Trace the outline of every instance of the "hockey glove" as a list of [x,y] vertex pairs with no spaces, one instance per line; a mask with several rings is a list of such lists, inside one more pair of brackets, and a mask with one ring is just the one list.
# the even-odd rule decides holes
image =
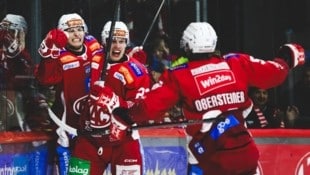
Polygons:
[[123,100],[112,91],[112,89],[104,85],[104,81],[97,81],[91,86],[90,97],[90,125],[95,128],[102,128],[107,127],[110,123],[110,119],[112,116],[112,111],[117,108],[120,107],[126,108],[129,106],[127,102]]
[[128,50],[129,52],[128,51],[128,56],[131,57],[138,52],[142,52],[143,50],[143,46],[137,46],[135,47],[130,50]]
[[118,107],[122,107],[127,108],[128,106],[128,102],[124,101],[124,100],[114,93],[110,87],[104,85],[104,81],[96,81],[91,88],[91,99],[95,100],[96,105],[97,105],[104,109],[111,114],[114,109]]
[[118,141],[124,139],[129,132],[130,127],[133,123],[129,115],[128,114],[127,109],[123,108],[117,108],[113,110],[113,114],[111,119],[110,132],[110,137],[109,135],[110,141]]
[[49,31],[45,38],[42,42],[38,51],[39,51],[40,55],[44,58],[50,57],[54,58],[58,58],[60,51],[60,49],[66,46],[68,39],[66,33],[58,29],[53,29]]
[[144,64],[147,64],[147,55],[145,51],[143,50],[143,46],[137,46],[133,48],[128,50],[127,52],[129,53],[127,55],[130,57],[132,57],[136,59],[140,62]]
[[62,48],[66,46],[68,39],[67,35],[61,30],[57,29],[53,29],[51,30],[50,30],[45,39],[45,44],[46,42],[47,47],[51,48],[52,46],[53,45],[54,45],[59,48]]
[[278,54],[278,56],[286,61],[290,68],[293,68],[297,66],[302,65],[305,63],[305,53],[304,49],[301,45],[292,43],[290,44],[286,44],[280,47]]

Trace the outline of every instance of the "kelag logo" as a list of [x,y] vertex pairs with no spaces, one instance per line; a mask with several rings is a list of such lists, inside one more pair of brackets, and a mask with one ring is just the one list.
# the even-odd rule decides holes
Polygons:
[[309,175],[310,173],[310,152],[309,152],[303,156],[299,161],[298,163],[295,171],[295,175]]

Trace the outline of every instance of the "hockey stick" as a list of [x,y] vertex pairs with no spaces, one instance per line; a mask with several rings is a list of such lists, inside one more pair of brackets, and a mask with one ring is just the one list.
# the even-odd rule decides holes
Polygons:
[[[133,125],[130,129],[129,127],[128,132],[131,132],[136,130],[147,129],[165,128],[170,127],[168,128],[175,127],[182,127],[199,124],[207,123],[211,123],[218,119],[217,117],[213,117],[215,118],[211,118],[199,120],[188,120],[177,122],[161,123],[142,125]],[[87,130],[83,131],[77,132],[78,135],[108,135],[110,134],[109,130],[95,129],[96,130],[88,131]]]
[[162,0],[162,1],[156,13],[150,26],[142,43],[141,46],[144,46],[145,43],[148,38],[151,31],[154,25],[154,23],[155,23],[162,8],[164,4],[165,0]]
[[170,127],[180,127],[192,125],[207,123],[211,123],[217,119],[216,117],[214,118],[205,119],[199,120],[188,120],[177,122],[162,123],[154,124],[140,125],[132,126],[131,130],[149,129],[163,128]]
[[70,134],[75,135],[73,136],[77,136],[78,134],[78,133],[77,129],[70,126],[66,124],[66,106],[63,92],[62,91],[61,96],[62,103],[64,107],[63,116],[62,114],[62,119],[60,120],[56,114],[50,109],[51,108],[47,106],[48,113],[50,117],[55,123],[58,126]]
[[65,123],[59,119],[55,113],[49,108],[51,107],[47,107],[48,113],[51,119],[54,121],[56,125],[63,129],[70,134],[75,135],[73,136],[77,136],[78,134],[78,133],[77,129],[70,126]]
[[116,0],[115,9],[113,19],[111,23],[109,35],[109,39],[107,43],[107,45],[105,53],[106,59],[105,58],[104,62],[101,75],[101,80],[105,80],[106,72],[107,67],[109,58],[110,57],[109,53],[111,48],[112,42],[112,38],[114,33],[115,25],[116,20],[119,20],[120,4],[120,0]]
[[202,119],[192,120],[188,120],[177,122],[161,123],[157,124],[141,125],[134,126],[133,125],[132,130],[139,129],[159,128],[171,127],[184,126],[200,124],[207,123],[211,123],[215,121],[216,120],[221,117],[222,112],[219,110],[211,110],[202,115]]
[[[158,128],[175,127],[180,127],[198,124],[209,123],[211,123],[217,119],[219,118],[217,117],[213,117],[215,118],[211,118],[199,120],[187,120],[178,122],[160,123],[155,124],[139,125],[134,125],[128,130],[129,132],[134,130]],[[75,128],[72,127],[61,121],[54,113],[50,108],[48,108],[48,112],[53,121],[59,126],[63,128],[64,130],[70,134],[77,136],[78,135],[107,135],[111,134],[106,130],[100,129],[94,129],[89,131],[87,130],[80,131]]]

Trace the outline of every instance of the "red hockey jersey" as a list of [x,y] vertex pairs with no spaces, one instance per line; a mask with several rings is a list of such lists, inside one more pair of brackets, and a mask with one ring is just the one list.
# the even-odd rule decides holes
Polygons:
[[146,93],[150,91],[151,83],[150,74],[149,76],[148,71],[144,64],[134,58],[128,58],[126,55],[127,59],[127,60],[121,63],[117,63],[109,64],[108,65],[107,75],[105,81],[105,85],[110,86],[117,95],[121,97],[125,100],[133,101],[134,100],[143,97]]
[[69,51],[65,49],[60,51],[60,55],[57,59],[47,58],[43,58],[39,65],[38,70],[36,76],[40,84],[49,86],[54,84],[56,88],[56,97],[55,101],[53,105],[53,109],[59,117],[62,115],[64,109],[63,104],[63,100],[61,99],[61,95],[62,91],[65,100],[66,114],[66,123],[74,128],[78,128],[79,124],[79,120],[77,117],[79,116],[82,109],[83,105],[80,105],[87,99],[86,97],[89,91],[90,83],[99,80],[100,75],[103,64],[103,53],[101,45],[99,43],[93,36],[89,35],[85,36],[84,45],[85,51],[81,54],[77,54]]
[[202,119],[203,114],[211,110],[220,110],[224,112],[237,110],[242,111],[250,107],[252,103],[247,94],[248,86],[255,86],[261,88],[270,88],[281,84],[285,79],[289,70],[288,65],[281,59],[276,59],[273,61],[265,61],[260,59],[256,59],[249,55],[243,54],[228,54],[224,58],[218,57],[214,57],[186,62],[176,66],[169,71],[169,80],[165,82],[163,86],[154,90],[147,94],[145,99],[137,101],[136,104],[130,111],[134,118],[137,122],[146,120],[145,118],[153,120],[162,116],[169,109],[178,102],[181,102],[183,114],[186,119]]

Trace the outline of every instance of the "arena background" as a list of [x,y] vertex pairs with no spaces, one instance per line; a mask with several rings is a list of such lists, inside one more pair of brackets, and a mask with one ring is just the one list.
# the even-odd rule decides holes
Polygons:
[[[307,58],[310,45],[310,1],[304,0],[224,0],[166,0],[161,13],[163,29],[170,39],[169,43],[172,50],[176,52],[179,45],[179,39],[185,27],[192,21],[207,21],[213,25],[219,37],[217,48],[224,54],[231,51],[245,52],[263,59],[268,59],[274,56],[280,45],[286,42],[297,42],[303,45],[306,50]],[[49,30],[57,26],[58,20],[61,15],[74,12],[79,13],[85,20],[88,26],[89,33],[100,39],[100,33],[105,22],[112,19],[114,11],[114,0],[0,0],[0,19],[9,13],[19,14],[25,17],[28,23],[28,31],[26,45],[36,63],[40,60],[37,50],[43,38]],[[253,134],[262,152],[261,165],[259,174],[294,174],[299,175],[308,174],[310,170],[308,161],[310,156],[308,150],[310,133],[306,130],[256,130]],[[41,136],[42,133],[30,133],[28,141],[26,135],[18,133],[8,133],[2,132],[0,142],[1,157],[0,162],[0,168],[5,168],[9,171],[13,170],[6,167],[10,162],[19,165],[24,165],[26,160],[29,160],[29,164],[37,163],[33,171],[37,174],[45,174],[45,169],[41,168],[38,159],[46,156],[47,146],[36,141],[48,140],[45,135]],[[131,37],[133,44],[138,45],[142,42],[162,0],[121,0],[120,20],[128,23],[133,22],[133,28],[131,32]],[[184,149],[184,137],[181,133],[167,136],[171,131],[164,130],[165,134],[161,134],[161,138],[156,137],[156,141],[169,139],[169,143],[180,142],[174,146],[166,145],[155,151],[154,136],[144,132],[145,149],[151,154],[158,152],[168,152],[183,158],[186,153]],[[276,95],[282,91],[292,92],[292,84],[298,79],[301,70],[297,69],[290,73],[289,77],[283,85],[274,89],[274,102],[280,101]],[[146,44],[161,31],[157,21]],[[15,170],[24,171],[28,175],[28,170],[22,168]],[[174,150],[183,151],[180,155],[175,154]],[[175,160],[181,160],[180,157],[175,157]],[[181,172],[183,166],[178,166]],[[185,161],[179,161],[184,165]]]
[[[219,36],[218,48],[224,53],[230,51],[244,51],[259,57],[269,58],[273,56],[279,45],[287,41],[297,41],[307,48],[310,46],[309,38],[310,10],[310,2],[306,0],[293,1],[291,0],[257,0],[253,1],[241,0],[166,0],[162,12],[165,13],[165,31],[171,38],[174,42],[171,43],[175,49],[178,45],[178,38],[186,25],[192,21],[208,21],[213,25]],[[8,13],[16,13],[24,16],[29,24],[28,47],[35,59],[38,60],[36,52],[39,43],[48,31],[50,29],[56,26],[59,18],[62,14],[76,12],[82,15],[85,19],[91,34],[99,38],[101,30],[106,21],[112,18],[114,11],[114,0],[68,0],[64,1],[58,0],[0,0],[0,14],[1,20]],[[149,26],[161,1],[162,0],[121,0],[122,5],[121,14],[121,20],[128,22],[130,19],[135,21],[135,35],[133,39],[138,41],[144,37]]]
[[[277,51],[280,45],[286,42],[297,42],[303,45],[307,51],[310,46],[310,5],[310,1],[304,0],[295,1],[289,0],[257,0],[253,1],[243,0],[166,0],[160,14],[163,20],[163,28],[165,32],[170,38],[169,42],[171,50],[177,52],[179,44],[179,39],[185,27],[192,21],[207,21],[213,25],[219,37],[217,47],[223,54],[232,51],[246,52],[259,58],[265,59],[269,59],[273,57]],[[105,22],[112,19],[114,12],[114,0],[68,0],[64,1],[58,0],[0,0],[0,17],[2,18],[8,13],[16,13],[24,16],[29,24],[29,29],[26,45],[36,63],[40,60],[37,49],[43,38],[50,29],[56,27],[60,16],[66,13],[76,12],[82,15],[88,25],[89,33],[100,39],[100,33]],[[134,44],[138,45],[142,42],[162,0],[121,0],[120,20],[129,23],[133,21],[133,28],[131,31],[131,38]],[[288,91],[292,92],[292,85],[300,75],[299,69],[293,71],[286,82],[282,86],[275,89],[274,92],[275,96],[274,100],[277,104],[279,100],[276,95],[283,92]],[[145,44],[146,48],[149,42],[158,31],[157,25],[154,26],[149,38]]]

